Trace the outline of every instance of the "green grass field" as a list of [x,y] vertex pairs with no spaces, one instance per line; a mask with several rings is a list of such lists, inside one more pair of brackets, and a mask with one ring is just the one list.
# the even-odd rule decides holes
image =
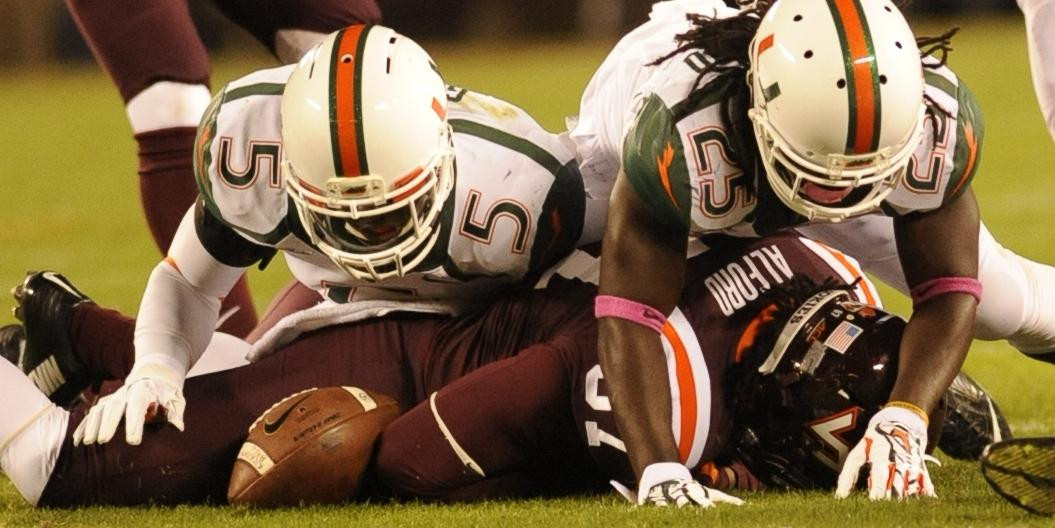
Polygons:
[[[116,90],[92,63],[0,71],[4,125],[0,132],[0,250],[0,286],[5,290],[19,282],[28,268],[60,270],[100,303],[134,313],[147,275],[159,257],[144,224],[138,199],[135,150]],[[493,503],[477,506],[373,505],[263,512],[223,507],[185,507],[169,509],[90,508],[73,511],[40,511],[30,508],[6,481],[0,482],[0,525],[79,526],[177,526],[200,525],[251,526],[323,525],[402,526],[652,526],[685,525],[732,526],[948,526],[1049,525],[1050,521],[1030,516],[999,499],[984,482],[975,465],[940,457],[945,465],[931,470],[941,499],[878,504],[859,498],[836,502],[825,493],[762,493],[742,495],[749,504],[706,511],[632,510],[614,497]],[[1055,263],[1055,148],[1046,132],[1031,88],[1022,23],[1016,18],[978,19],[922,23],[924,35],[953,24],[962,26],[950,63],[972,87],[986,115],[987,135],[975,188],[988,226],[1005,246],[1036,260]],[[551,130],[563,128],[563,116],[576,113],[579,92],[611,43],[548,42],[436,44],[429,46],[448,81],[513,100],[530,110]],[[1017,435],[1055,434],[1055,367],[1025,359],[1004,343],[976,342],[965,369],[990,390],[1003,407]],[[263,55],[225,56],[216,66],[216,84],[270,63]],[[282,264],[251,274],[258,307],[289,277]],[[907,314],[906,300],[889,293],[888,304]],[[6,308],[14,303],[4,296],[0,325],[13,320]]]

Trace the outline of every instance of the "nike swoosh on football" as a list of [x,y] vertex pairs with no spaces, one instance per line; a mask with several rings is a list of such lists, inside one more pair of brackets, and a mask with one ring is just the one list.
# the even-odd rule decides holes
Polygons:
[[302,402],[311,396],[310,393],[294,403],[274,421],[265,420],[263,427],[264,433],[268,435],[274,434],[281,426],[284,422],[297,407]]

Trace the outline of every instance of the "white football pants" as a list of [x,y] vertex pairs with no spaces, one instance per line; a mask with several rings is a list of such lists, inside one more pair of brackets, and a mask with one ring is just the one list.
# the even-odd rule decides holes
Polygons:
[[[1001,246],[991,235],[985,225],[981,224],[979,236],[979,279],[982,284],[982,300],[978,307],[975,325],[975,337],[984,340],[1007,339],[1011,344],[1025,354],[1042,354],[1055,351],[1055,268],[1028,260]],[[810,225],[796,229],[807,236],[823,242],[856,258],[864,269],[907,296],[909,292],[901,267],[894,238],[892,218],[878,215],[868,215],[839,223]]]

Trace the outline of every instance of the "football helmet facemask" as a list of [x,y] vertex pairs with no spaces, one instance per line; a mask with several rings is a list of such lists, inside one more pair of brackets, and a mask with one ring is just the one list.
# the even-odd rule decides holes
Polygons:
[[748,111],[769,185],[786,206],[811,220],[838,221],[874,210],[898,183],[923,135],[925,106],[923,94],[924,84],[920,54],[913,33],[899,10],[887,0],[869,0],[838,2],[815,0],[777,0],[763,17],[749,49],[750,66],[748,78],[752,94],[752,108]]
[[438,239],[440,211],[454,185],[454,157],[447,111],[445,85],[429,55],[413,41],[386,27],[354,25],[331,34],[305,55],[295,67],[284,90],[282,100],[283,180],[310,241],[339,267],[357,279],[376,280],[405,275],[426,257]]

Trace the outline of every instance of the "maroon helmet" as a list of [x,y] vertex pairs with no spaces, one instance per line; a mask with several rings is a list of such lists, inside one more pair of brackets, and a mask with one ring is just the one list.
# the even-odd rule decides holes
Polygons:
[[888,400],[897,375],[898,350],[906,321],[879,308],[857,302],[846,289],[822,289],[797,306],[782,326],[773,326],[769,337],[760,337],[754,348],[756,357],[744,362],[734,383],[733,406],[736,411],[734,445],[737,454],[752,472],[769,486],[788,488],[833,487],[847,453],[860,439],[869,420]]

